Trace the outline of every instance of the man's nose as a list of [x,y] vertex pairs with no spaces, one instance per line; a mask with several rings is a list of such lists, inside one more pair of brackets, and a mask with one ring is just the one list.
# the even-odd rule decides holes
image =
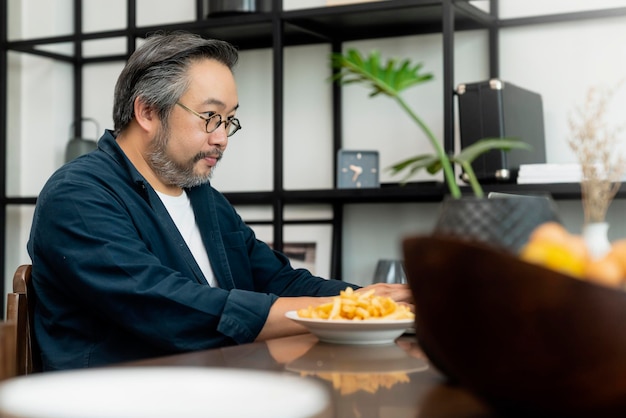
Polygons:
[[221,124],[217,129],[209,134],[209,138],[208,140],[210,145],[224,145],[228,142],[228,138],[225,126],[224,124]]

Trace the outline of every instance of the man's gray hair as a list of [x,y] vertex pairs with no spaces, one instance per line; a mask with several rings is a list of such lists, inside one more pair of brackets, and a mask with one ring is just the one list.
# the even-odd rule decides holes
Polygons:
[[238,53],[235,47],[227,42],[213,39],[205,39],[197,35],[183,32],[177,32],[169,34],[155,34],[151,36],[132,54],[117,81],[114,94],[113,118],[115,133],[118,134],[125,129],[134,117],[134,101],[138,97],[155,110],[160,120],[166,125],[171,109],[185,92],[189,84],[187,70],[194,61],[200,59],[213,59],[224,64],[232,71],[238,60]]

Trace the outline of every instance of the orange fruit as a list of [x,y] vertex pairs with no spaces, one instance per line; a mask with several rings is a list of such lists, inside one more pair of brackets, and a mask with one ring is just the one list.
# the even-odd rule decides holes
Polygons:
[[577,278],[585,279],[616,288],[626,282],[626,239],[613,242],[610,252],[601,258],[593,259],[582,236],[571,234],[560,224],[555,222],[549,222],[540,225],[531,233],[529,241],[520,253],[520,257],[525,260]]
[[538,241],[561,242],[567,240],[570,236],[569,232],[562,225],[557,222],[546,222],[536,227],[533,231],[529,237],[530,242]]
[[590,258],[590,254],[585,241],[583,237],[579,235],[569,235],[565,241],[564,241],[563,245],[567,247],[570,252],[576,257],[580,259],[584,263],[588,262]]
[[520,253],[521,258],[527,261],[535,263],[566,274],[581,278],[584,276],[585,266],[589,258],[587,248],[582,237],[570,234],[562,225],[556,222],[545,222],[534,229],[529,238],[529,241]]
[[620,286],[624,278],[624,275],[622,267],[615,257],[608,254],[607,255],[598,259],[590,260],[586,265],[584,274],[586,278],[594,282],[614,287]]
[[611,249],[609,252],[609,256],[613,257],[617,263],[621,266],[623,276],[626,276],[626,239],[622,239],[613,242]]
[[579,256],[578,251],[573,251],[567,243],[561,242],[554,242],[546,240],[530,241],[521,251],[520,256],[523,260],[544,266],[553,270],[576,277],[582,278],[584,274],[587,258]]

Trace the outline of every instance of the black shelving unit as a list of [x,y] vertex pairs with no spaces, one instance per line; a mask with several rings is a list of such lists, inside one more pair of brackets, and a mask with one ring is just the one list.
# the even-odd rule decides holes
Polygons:
[[[346,41],[436,33],[442,33],[444,117],[444,148],[451,152],[454,148],[454,34],[458,31],[479,29],[488,31],[490,77],[499,76],[498,33],[504,27],[555,22],[626,14],[626,8],[505,20],[498,19],[498,0],[489,0],[489,14],[475,7],[467,0],[396,0],[287,11],[282,11],[282,0],[273,0],[273,12],[205,18],[202,0],[196,0],[196,19],[190,22],[144,27],[136,25],[136,0],[126,0],[127,20],[125,29],[84,33],[81,20],[83,0],[74,0],[74,32],[68,35],[9,41],[7,35],[7,1],[0,6],[0,138],[0,146],[5,156],[0,163],[0,223],[6,225],[7,205],[34,205],[37,197],[11,197],[6,194],[7,116],[7,57],[9,51],[38,55],[69,63],[73,66],[74,82],[73,115],[76,121],[82,117],[82,73],[84,65],[125,60],[133,52],[136,40],[156,31],[184,30],[229,41],[243,50],[271,48],[273,55],[273,144],[274,148],[273,187],[271,191],[226,193],[227,198],[235,205],[267,205],[273,208],[274,247],[281,250],[283,242],[283,226],[292,222],[285,221],[283,212],[286,205],[309,204],[331,204],[334,218],[328,221],[306,220],[297,223],[314,223],[325,222],[333,224],[332,276],[341,279],[341,252],[343,204],[430,202],[441,201],[446,194],[445,185],[439,183],[385,184],[379,189],[357,190],[308,190],[286,191],[283,186],[283,49],[288,46],[326,43],[339,52]],[[526,185],[500,184],[485,186],[486,191],[548,192],[558,199],[580,198],[579,185]],[[126,38],[126,51],[120,54],[84,58],[81,45],[83,41],[121,37]],[[333,151],[341,149],[341,88],[333,85]],[[43,50],[41,46],[68,42],[74,43],[74,54],[70,56]],[[5,226],[0,229],[0,272],[5,269]],[[81,124],[75,124],[75,136],[81,136]],[[621,191],[619,197],[626,197],[626,191]]]
[[[3,2],[0,9],[0,43],[0,75],[0,150],[2,150],[2,158],[0,158],[0,195],[3,199],[2,205],[0,205],[0,222],[2,222],[0,229],[0,267],[4,269],[5,261],[7,198],[6,199],[7,189],[6,184],[7,174],[7,166],[6,162],[7,156],[7,110],[8,94],[7,90],[8,64],[8,49],[7,45],[8,35],[8,9],[7,2]],[[4,313],[4,301],[6,292],[4,288],[4,279],[0,285],[0,291],[3,296],[0,305]]]

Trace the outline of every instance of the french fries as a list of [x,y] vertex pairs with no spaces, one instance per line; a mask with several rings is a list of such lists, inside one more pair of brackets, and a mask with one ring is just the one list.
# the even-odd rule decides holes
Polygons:
[[341,395],[349,395],[359,391],[363,391],[374,394],[381,388],[390,388],[399,383],[409,383],[410,379],[406,372],[397,372],[385,374],[369,374],[371,373],[359,374],[356,373],[350,374],[335,372],[317,373],[305,372],[301,372],[300,376],[316,376],[324,380],[332,382],[333,388],[341,393]]
[[333,297],[331,302],[314,307],[310,306],[305,309],[301,309],[297,311],[299,317],[304,318],[336,320],[355,320],[398,319],[414,319],[414,315],[407,306],[398,304],[393,299],[375,295],[373,289],[366,292],[355,292],[352,288],[348,287],[341,291],[339,296]]

